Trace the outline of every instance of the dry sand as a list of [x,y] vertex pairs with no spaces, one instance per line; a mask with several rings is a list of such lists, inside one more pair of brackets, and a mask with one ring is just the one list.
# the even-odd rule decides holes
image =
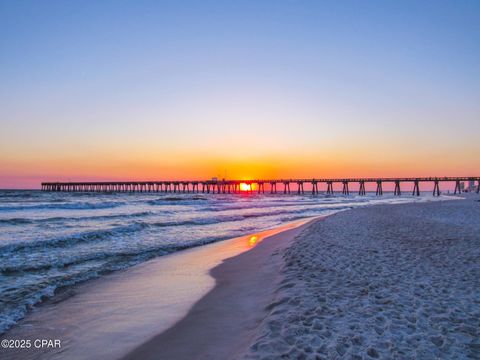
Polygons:
[[467,200],[398,205],[381,205],[339,213],[309,227],[283,255],[285,266],[282,273],[284,278],[275,291],[275,298],[267,307],[268,313],[258,330],[256,339],[245,356],[249,359],[369,359],[373,358],[392,359],[480,359],[480,197],[474,196]]

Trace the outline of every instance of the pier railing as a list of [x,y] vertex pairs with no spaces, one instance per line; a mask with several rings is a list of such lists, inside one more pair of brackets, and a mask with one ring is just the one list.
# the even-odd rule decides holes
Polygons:
[[[134,181],[112,182],[43,182],[40,188],[44,191],[71,192],[153,192],[176,193],[187,193],[228,194],[245,192],[245,188],[260,193],[265,193],[265,185],[267,185],[267,192],[274,194],[280,193],[287,194],[295,193],[300,194],[307,192],[304,188],[304,184],[311,185],[310,193],[315,194],[323,193],[330,194],[338,192],[348,196],[351,192],[351,184],[358,184],[358,195],[366,195],[366,184],[374,184],[375,192],[378,196],[383,195],[384,184],[394,184],[394,195],[400,196],[402,192],[402,185],[408,183],[413,185],[412,195],[419,196],[421,184],[426,183],[433,184],[433,195],[438,197],[441,193],[440,188],[441,183],[455,183],[454,194],[461,193],[464,189],[464,181],[474,185],[473,191],[480,193],[480,176],[475,177],[423,177],[411,178],[407,177],[391,178],[323,178],[301,179],[267,179],[245,180],[212,180],[198,181],[194,180],[176,181]],[[335,185],[338,190],[333,190]],[[320,190],[323,186],[324,190]]]

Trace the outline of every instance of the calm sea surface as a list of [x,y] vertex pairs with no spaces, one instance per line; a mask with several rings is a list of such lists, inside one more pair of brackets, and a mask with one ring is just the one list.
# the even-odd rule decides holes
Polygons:
[[274,227],[282,223],[302,218],[327,214],[355,207],[378,203],[407,202],[419,200],[406,196],[402,198],[366,196],[331,196],[259,195],[255,194],[235,195],[169,194],[94,193],[52,193],[36,191],[0,191],[0,334],[24,316],[29,307],[54,294],[56,289],[74,284],[163,255],[187,248],[234,237]]

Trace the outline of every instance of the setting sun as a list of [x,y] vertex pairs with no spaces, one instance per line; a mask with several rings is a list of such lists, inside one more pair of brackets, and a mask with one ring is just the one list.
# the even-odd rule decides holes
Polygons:
[[241,183],[240,186],[240,190],[243,191],[251,191],[252,189],[251,184],[243,183]]

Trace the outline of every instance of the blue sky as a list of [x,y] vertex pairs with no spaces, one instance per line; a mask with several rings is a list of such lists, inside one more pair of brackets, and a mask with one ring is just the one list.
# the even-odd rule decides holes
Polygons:
[[[479,168],[477,136],[480,127],[480,1],[207,1],[189,2],[133,1],[0,1],[0,116],[3,130],[0,136],[0,163],[3,167],[3,178],[94,174],[101,166],[95,162],[113,164],[105,169],[116,176],[128,176],[128,167],[140,163],[143,173],[153,174],[156,169],[169,169],[171,174],[184,173],[199,153],[214,166],[236,166],[240,163],[259,163],[268,159],[303,157],[311,165],[310,155],[319,158],[337,156],[339,167],[324,165],[323,173],[340,173],[355,161],[375,173],[387,172],[387,162],[396,161],[403,172],[413,173],[416,169],[408,167],[414,158],[428,171],[433,158],[449,172],[471,172]],[[285,168],[277,167],[276,174],[294,171],[287,161]],[[132,158],[117,155],[127,149]],[[165,157],[181,160],[179,165]],[[314,170],[303,167],[303,171],[310,174]]]

